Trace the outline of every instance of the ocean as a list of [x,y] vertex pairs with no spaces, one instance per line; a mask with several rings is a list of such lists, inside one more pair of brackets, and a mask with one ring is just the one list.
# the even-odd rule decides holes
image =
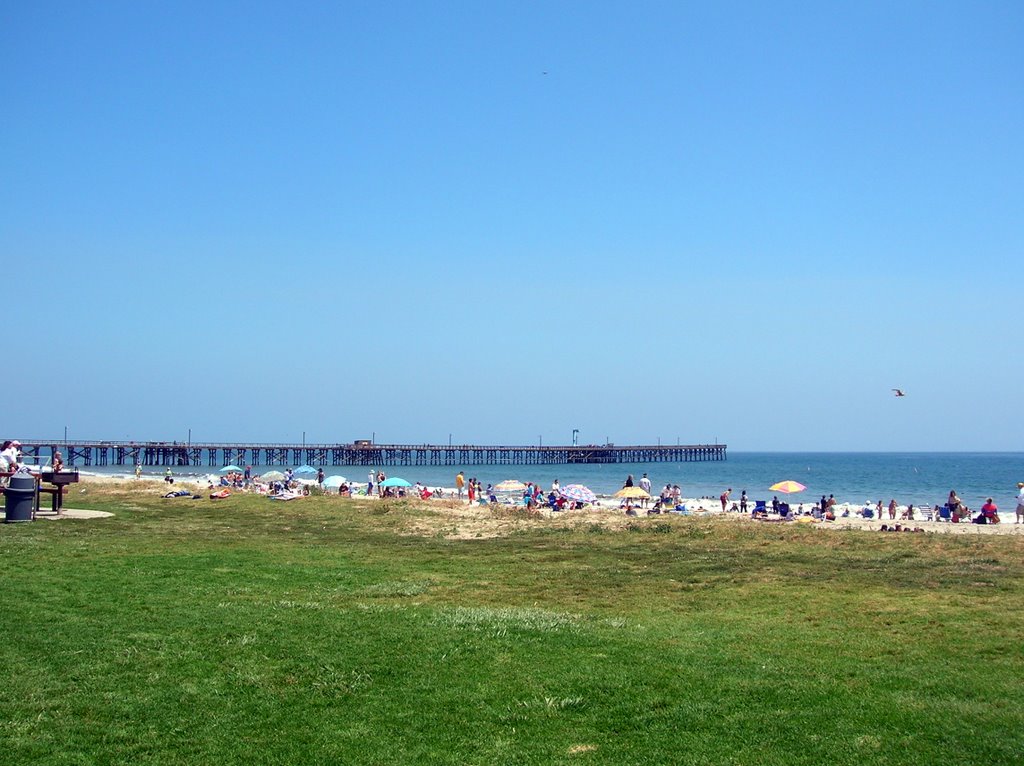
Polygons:
[[[527,466],[504,465],[432,466],[380,466],[386,475],[432,486],[454,487],[454,476],[461,467],[467,478],[477,477],[484,485],[510,479],[538,483],[546,489],[556,477],[562,485],[582,483],[600,495],[609,495],[621,488],[628,474],[637,482],[646,471],[657,493],[666,483],[679,484],[684,497],[717,497],[729,487],[736,501],[744,489],[751,500],[772,500],[768,486],[789,478],[807,486],[806,490],[789,498],[793,502],[814,502],[823,495],[833,494],[840,503],[888,502],[892,498],[902,505],[942,505],[953,488],[968,507],[977,508],[992,496],[1001,510],[1012,512],[1016,502],[1017,482],[1024,481],[1024,453],[835,453],[827,452],[797,453],[729,452],[727,461],[716,462]],[[367,482],[368,466],[323,466],[327,475],[341,475],[358,484]],[[80,467],[83,472],[130,475],[129,467]],[[177,476],[196,476],[216,472],[214,467],[173,468]],[[163,476],[163,468],[147,467],[146,474]],[[253,466],[255,474],[282,466]]]

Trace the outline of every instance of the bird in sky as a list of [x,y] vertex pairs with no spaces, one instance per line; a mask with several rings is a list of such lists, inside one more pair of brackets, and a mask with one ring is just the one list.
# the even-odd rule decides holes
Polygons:
[[891,390],[893,391],[895,396],[898,397],[903,397],[906,395],[905,394],[903,390],[898,388],[895,388]]

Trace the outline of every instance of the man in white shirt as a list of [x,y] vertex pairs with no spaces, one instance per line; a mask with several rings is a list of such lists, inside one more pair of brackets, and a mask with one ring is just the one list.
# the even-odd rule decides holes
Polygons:
[[19,461],[19,449],[21,445],[18,441],[7,440],[3,442],[2,450],[0,448],[0,470],[13,472],[18,469]]
[[1019,491],[1017,499],[1016,512],[1016,523],[1022,523],[1024,520],[1024,481],[1017,484]]
[[[649,494],[651,493],[652,483],[648,476],[645,472],[639,482],[639,487]],[[641,498],[641,507],[647,508],[648,504],[648,498]]]

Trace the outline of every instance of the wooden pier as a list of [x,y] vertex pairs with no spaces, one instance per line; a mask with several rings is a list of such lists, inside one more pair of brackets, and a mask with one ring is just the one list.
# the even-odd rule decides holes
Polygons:
[[47,460],[58,450],[62,451],[66,465],[87,467],[126,466],[220,467],[225,465],[324,466],[436,466],[596,464],[726,461],[726,444],[617,446],[613,445],[554,446],[404,445],[386,445],[358,442],[347,444],[259,444],[144,442],[77,441],[68,443],[37,440],[21,442],[24,456]]

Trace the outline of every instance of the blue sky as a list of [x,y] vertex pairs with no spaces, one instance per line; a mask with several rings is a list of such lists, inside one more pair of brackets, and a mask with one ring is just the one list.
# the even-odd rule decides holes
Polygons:
[[0,252],[4,253],[10,403],[3,432],[27,437],[171,439],[335,442],[374,436],[386,442],[568,443],[575,427],[585,443],[724,442],[739,450],[1021,450],[1021,261],[1024,230],[1024,6],[1018,3],[386,3],[5,3],[0,14]]

